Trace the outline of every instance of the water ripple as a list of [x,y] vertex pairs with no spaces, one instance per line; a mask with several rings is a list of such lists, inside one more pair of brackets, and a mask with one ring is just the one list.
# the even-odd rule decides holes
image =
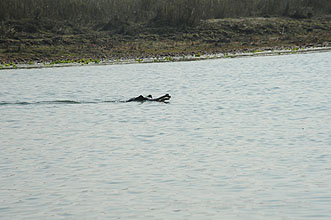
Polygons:
[[[178,63],[82,67],[47,69],[0,71],[0,189],[0,219],[145,219],[229,219],[233,220],[250,219],[286,219],[331,220],[331,150],[331,118],[330,53],[230,59]],[[135,94],[149,94],[169,93],[174,95],[170,105],[154,103],[136,103],[118,104]]]

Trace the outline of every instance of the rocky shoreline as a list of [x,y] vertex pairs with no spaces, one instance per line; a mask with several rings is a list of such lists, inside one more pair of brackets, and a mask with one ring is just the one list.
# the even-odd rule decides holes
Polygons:
[[181,61],[248,56],[287,54],[330,50],[331,42],[331,16],[306,19],[295,19],[279,17],[265,18],[239,18],[217,19],[202,21],[196,27],[170,27],[164,26],[160,27],[148,25],[125,25],[118,29],[114,29],[103,26],[76,27],[69,24],[57,24],[56,28],[47,28],[48,21],[38,21],[32,31],[24,28],[27,22],[33,23],[37,21],[13,21],[2,24],[1,29],[2,34],[0,40],[0,69],[17,68],[28,68],[102,64],[144,63]]

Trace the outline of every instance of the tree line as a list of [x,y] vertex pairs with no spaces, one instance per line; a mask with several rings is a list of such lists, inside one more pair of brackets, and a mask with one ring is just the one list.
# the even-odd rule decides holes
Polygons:
[[64,20],[74,22],[78,24],[94,24],[102,22],[115,24],[118,23],[156,23],[174,25],[194,25],[202,19],[236,17],[261,16],[291,16],[301,18],[324,14],[331,14],[331,0],[55,0],[0,0],[0,21],[23,19],[29,18],[38,19],[47,19]]

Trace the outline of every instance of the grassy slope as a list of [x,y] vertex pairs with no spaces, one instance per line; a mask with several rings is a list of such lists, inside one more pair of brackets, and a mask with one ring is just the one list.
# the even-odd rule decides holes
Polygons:
[[75,60],[83,58],[113,59],[120,58],[137,58],[163,56],[172,56],[190,54],[197,54],[240,51],[251,51],[272,48],[317,46],[326,46],[331,45],[331,17],[326,17],[307,19],[295,19],[275,17],[271,18],[254,18],[226,19],[202,21],[198,26],[181,28],[148,26],[144,25],[124,25],[120,28],[115,29],[102,27],[84,27],[65,22],[61,23],[47,20],[39,21],[33,20],[9,21],[1,25],[0,50],[0,63],[25,63],[33,61],[46,62],[57,60]]

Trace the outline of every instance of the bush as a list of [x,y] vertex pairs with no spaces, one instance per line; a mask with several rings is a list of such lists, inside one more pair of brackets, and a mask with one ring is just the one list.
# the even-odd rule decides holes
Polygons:
[[[28,18],[37,20],[44,19],[58,20],[62,21],[64,20],[83,25],[105,23],[115,24],[132,23],[151,23],[166,24],[175,26],[190,25],[195,25],[202,19],[232,17],[261,16],[265,15],[272,16],[281,16],[283,15],[295,17],[309,17],[315,14],[327,14],[331,12],[331,0],[55,0],[0,0],[0,21],[4,21],[12,19],[24,19]],[[35,31],[32,26],[27,29],[32,32]]]

